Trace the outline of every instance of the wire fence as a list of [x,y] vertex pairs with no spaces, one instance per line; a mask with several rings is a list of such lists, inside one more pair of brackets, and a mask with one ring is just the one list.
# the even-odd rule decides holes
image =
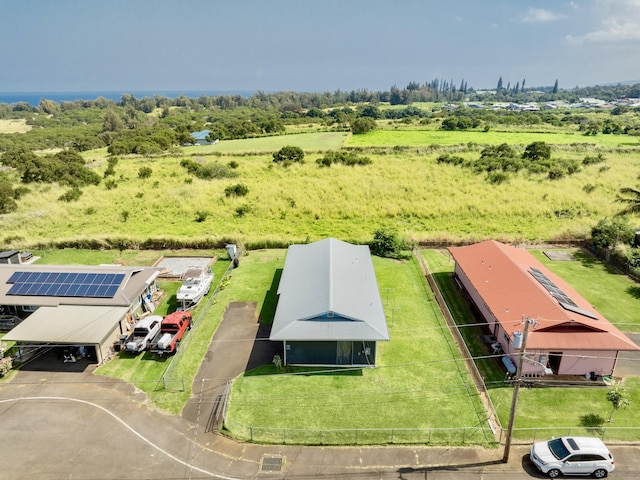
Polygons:
[[[224,288],[223,283],[235,266],[232,260],[223,275],[219,277],[214,290],[208,297],[206,302],[192,320],[192,329],[181,339],[179,350],[171,357],[163,374],[156,386],[156,390],[161,389],[179,391],[184,391],[186,387],[184,378],[175,373],[183,352],[187,350],[192,338],[195,336],[197,330],[204,320],[210,308],[214,305],[214,301],[218,293]],[[236,255],[240,255],[239,251]]]
[[498,445],[492,429],[485,427],[437,428],[385,428],[369,429],[361,428],[339,429],[306,429],[247,426],[226,418],[224,425],[237,440],[259,443],[272,444],[317,445],[361,445],[414,444],[440,446],[453,445]]

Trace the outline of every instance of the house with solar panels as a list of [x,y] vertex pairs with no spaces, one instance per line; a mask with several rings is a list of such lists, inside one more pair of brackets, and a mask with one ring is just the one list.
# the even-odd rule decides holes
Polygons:
[[525,249],[517,248],[494,241],[487,241],[469,246],[448,248],[455,262],[455,278],[459,285],[467,294],[487,324],[505,356],[508,360],[504,362],[508,369],[518,364],[525,319],[530,319],[526,345],[526,354],[522,371],[523,375],[537,376],[549,369],[556,375],[605,376],[612,375],[620,352],[639,351],[639,347],[612,324],[575,290],[546,267]]
[[278,301],[269,340],[283,342],[285,365],[356,366],[371,367],[376,365],[377,342],[390,340],[385,316],[369,248],[365,245],[354,245],[331,238],[303,245],[291,245],[288,249],[278,291]]
[[160,272],[158,268],[111,266],[0,265],[0,305],[5,316],[11,315],[20,320],[5,336],[3,340],[16,342],[23,357],[52,348],[82,347],[90,360],[101,363],[108,357],[112,345],[133,326],[137,319],[154,309],[152,298],[157,291],[156,278]]

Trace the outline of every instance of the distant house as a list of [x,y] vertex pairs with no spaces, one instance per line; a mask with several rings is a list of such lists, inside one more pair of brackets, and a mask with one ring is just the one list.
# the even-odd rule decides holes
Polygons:
[[197,145],[207,145],[214,144],[218,143],[218,139],[211,141],[208,140],[209,134],[212,132],[209,130],[201,130],[203,131],[194,132],[190,134],[194,141],[193,143]]
[[305,365],[376,366],[377,342],[390,340],[387,325],[371,257],[369,247],[349,244],[332,238],[328,238],[311,244],[289,246],[282,275],[278,289],[279,298],[270,336],[271,341],[282,341],[284,348],[284,365]]
[[518,362],[519,348],[517,339],[522,337],[524,327],[523,318],[532,318],[535,324],[530,326],[526,345],[526,358],[533,361],[524,361],[523,374],[542,374],[546,366],[556,374],[583,375],[594,373],[598,375],[612,375],[620,352],[640,350],[635,344],[605,318],[586,300],[558,276],[554,274],[526,250],[510,246],[494,241],[487,241],[469,246],[448,248],[455,262],[455,278],[467,293],[488,325],[504,353],[512,360],[512,365]]

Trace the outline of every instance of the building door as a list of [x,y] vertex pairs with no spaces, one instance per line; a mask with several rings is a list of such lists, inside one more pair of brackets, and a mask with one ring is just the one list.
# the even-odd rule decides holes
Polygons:
[[552,371],[553,369],[554,374],[558,374],[559,373],[559,369],[562,357],[562,352],[550,352],[549,355],[548,366]]
[[352,355],[353,341],[337,341],[337,365],[350,365],[353,363],[352,359]]

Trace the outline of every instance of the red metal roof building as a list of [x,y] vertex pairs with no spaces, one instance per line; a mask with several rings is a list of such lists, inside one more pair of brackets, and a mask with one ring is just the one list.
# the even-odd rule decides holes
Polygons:
[[583,375],[594,373],[598,375],[612,375],[620,351],[636,351],[640,348],[636,345],[604,317],[585,299],[559,277],[551,272],[539,261],[527,251],[494,241],[486,241],[470,246],[448,248],[455,261],[455,275],[461,286],[465,289],[480,312],[505,353],[515,364],[518,360],[519,350],[513,343],[523,333],[525,317],[531,319],[526,346],[526,357],[523,367],[523,374],[542,374],[547,366],[556,374]]

